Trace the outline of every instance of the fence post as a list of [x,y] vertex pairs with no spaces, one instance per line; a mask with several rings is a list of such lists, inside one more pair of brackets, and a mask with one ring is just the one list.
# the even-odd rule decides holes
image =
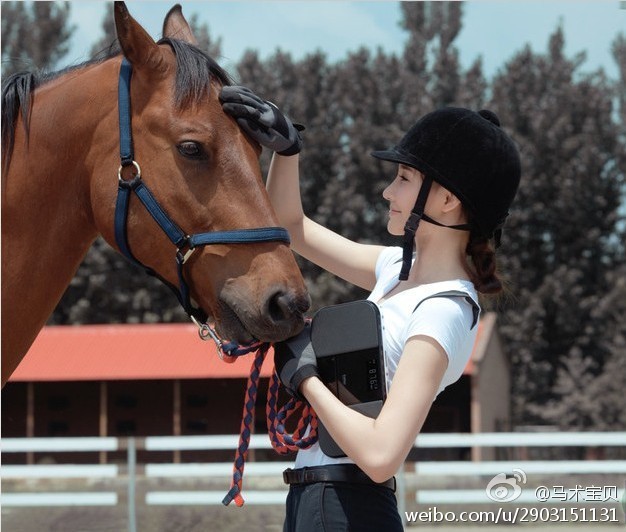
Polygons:
[[128,479],[128,487],[127,491],[128,501],[128,528],[129,532],[136,532],[136,469],[136,445],[134,437],[129,437],[127,441]]

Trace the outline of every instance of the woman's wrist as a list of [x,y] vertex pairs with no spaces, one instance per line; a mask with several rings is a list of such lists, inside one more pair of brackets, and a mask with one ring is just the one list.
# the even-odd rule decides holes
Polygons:
[[306,378],[302,382],[299,387],[300,394],[304,396],[308,399],[310,394],[314,394],[316,388],[320,385],[324,386],[319,377],[314,375]]

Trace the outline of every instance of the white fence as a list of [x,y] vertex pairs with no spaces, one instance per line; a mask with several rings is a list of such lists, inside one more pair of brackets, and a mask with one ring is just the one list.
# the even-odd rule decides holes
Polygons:
[[[233,463],[145,463],[137,470],[136,450],[151,451],[229,450],[235,451],[238,441],[238,435],[219,435],[215,436],[198,436],[127,438],[35,438],[2,439],[2,453],[114,452],[126,451],[126,464],[80,464],[2,465],[0,472],[3,481],[2,506],[111,506],[121,503],[119,491],[7,492],[5,481],[31,479],[122,479],[126,490],[120,496],[127,501],[129,530],[135,531],[135,506],[138,502],[148,505],[207,505],[220,504],[229,486]],[[621,479],[614,497],[623,498],[626,475],[626,460],[491,460],[487,461],[436,461],[408,462],[398,476],[398,496],[402,510],[408,492],[412,501],[421,504],[473,504],[494,503],[485,494],[486,483],[495,475],[521,470],[528,475],[587,475],[596,478],[599,474]],[[429,448],[506,447],[510,448],[547,447],[553,448],[578,447],[618,447],[626,449],[626,432],[549,433],[421,434],[415,442],[415,448]],[[244,496],[247,505],[283,505],[288,489],[246,489],[245,482],[262,478],[274,479],[279,486],[282,473],[293,462],[249,462],[245,465]],[[192,479],[225,482],[221,490],[179,490],[147,489],[141,501],[136,501],[136,484],[138,479]],[[482,489],[422,489],[424,477],[439,479],[480,480]],[[252,435],[249,450],[272,448],[267,435]],[[531,492],[524,492],[517,502],[538,503]],[[578,503],[594,502],[583,497]],[[556,502],[549,498],[545,502]]]

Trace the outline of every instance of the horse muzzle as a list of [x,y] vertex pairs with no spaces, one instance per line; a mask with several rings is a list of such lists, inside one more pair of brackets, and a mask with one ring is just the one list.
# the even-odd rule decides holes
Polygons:
[[299,333],[304,325],[304,313],[310,308],[310,299],[308,295],[302,295],[289,291],[279,289],[268,292],[267,296],[260,302],[259,306],[251,305],[248,298],[239,298],[229,294],[224,294],[219,301],[219,316],[215,316],[216,329],[221,337],[243,344],[249,343],[256,340],[264,342],[274,342],[283,340]]

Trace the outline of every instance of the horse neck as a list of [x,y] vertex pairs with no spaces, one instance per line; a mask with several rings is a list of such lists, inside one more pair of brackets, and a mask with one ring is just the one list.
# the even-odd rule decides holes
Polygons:
[[[37,89],[33,99],[28,138],[19,118],[16,124],[15,146],[9,168],[3,177],[2,204],[2,326],[3,378],[5,355],[21,358],[51,314],[98,232],[93,219],[90,196],[94,169],[88,168],[89,153],[94,147],[96,132],[111,128],[111,146],[98,145],[98,150],[111,154],[111,172],[113,187],[116,181],[116,78],[114,74],[105,78],[106,69],[114,70],[110,62],[67,73]],[[98,142],[102,144],[103,135],[98,135]]]

